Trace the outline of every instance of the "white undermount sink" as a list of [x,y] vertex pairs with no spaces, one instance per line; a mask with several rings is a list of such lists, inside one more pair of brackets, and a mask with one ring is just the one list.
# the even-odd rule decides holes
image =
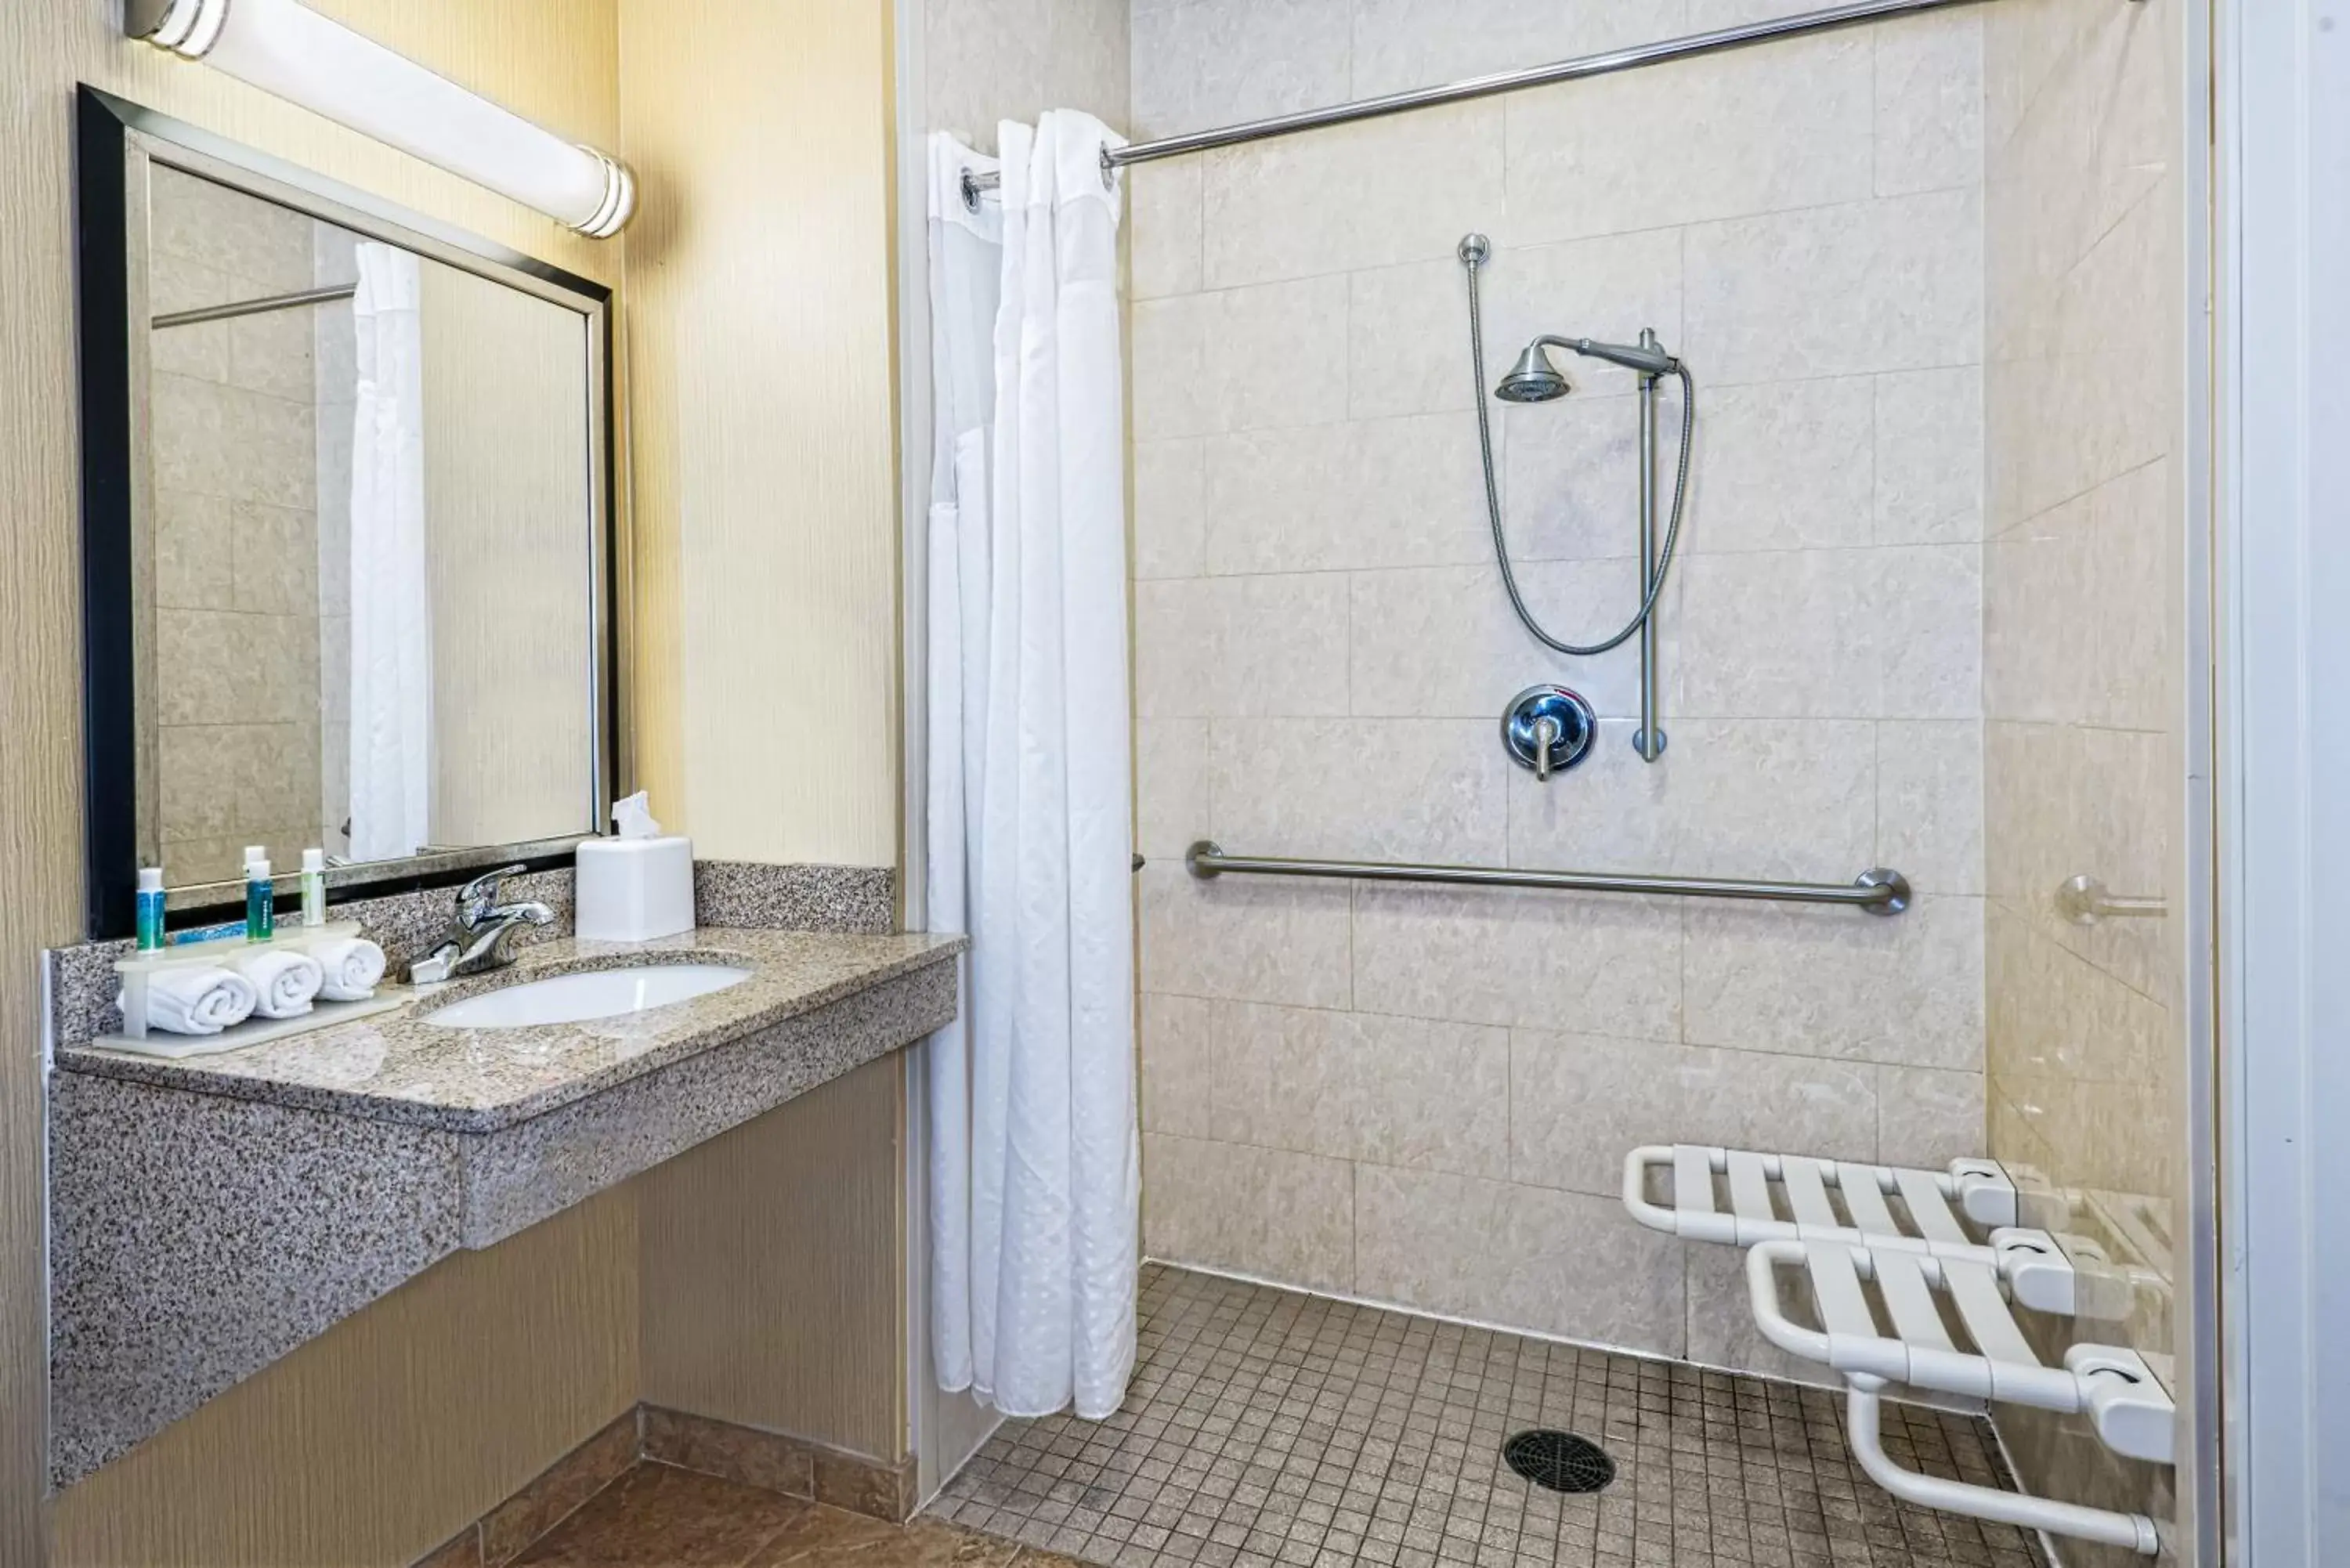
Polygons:
[[750,979],[751,970],[725,964],[678,963],[577,972],[513,985],[455,1002],[422,1016],[423,1023],[452,1028],[507,1028],[596,1020],[645,1011],[718,992]]

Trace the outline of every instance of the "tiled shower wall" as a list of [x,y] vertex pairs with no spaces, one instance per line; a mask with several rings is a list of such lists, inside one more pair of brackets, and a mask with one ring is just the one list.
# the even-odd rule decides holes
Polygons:
[[[1982,1114],[1981,18],[1971,8],[1209,153],[1133,170],[1131,357],[1142,928],[1146,1250],[1155,1256],[1574,1338],[1734,1366],[1779,1366],[1751,1331],[1731,1250],[1687,1246],[1631,1225],[1616,1199],[1622,1155],[1638,1143],[1709,1141],[1927,1164],[1981,1150]],[[1459,238],[1488,233],[1489,381],[1535,329],[1627,340],[1652,325],[1699,379],[1696,479],[1681,556],[1661,606],[1668,756],[1647,767],[1629,750],[1634,657],[1551,658],[1514,624],[1493,567],[1481,496]],[[1146,137],[1722,25],[1754,9],[1676,0],[1493,0],[1439,6],[1388,0],[1137,0],[1132,132]],[[1530,598],[1555,629],[1588,639],[1635,606],[1633,403],[1624,373],[1574,360],[1575,396],[1496,420],[1507,515]],[[1899,919],[1834,909],[1187,877],[1181,851],[1203,836],[1240,852],[1846,880],[1872,864],[1906,871],[1920,896]],[[1504,760],[1496,719],[1520,688],[1555,680],[1583,691],[1606,720],[1592,760],[1545,784]]]
[[[2034,1221],[2096,1239],[2143,1283],[2072,1327],[2074,1337],[2169,1354],[2176,1335],[2170,1289],[2184,1213],[2180,921],[2128,918],[2084,928],[2060,917],[2054,894],[2066,877],[2089,873],[2122,895],[2181,901],[2183,607],[2181,433],[2184,192],[2178,164],[2180,0],[2117,6],[2093,0],[2006,0],[1986,10],[1989,541],[1985,548],[1990,1136],[1991,1154],[2037,1175],[2053,1189]],[[2168,1514],[2168,1474],[2112,1458],[2077,1424],[2001,1406],[2000,1418],[2025,1483],[2067,1498]],[[2069,1563],[2131,1560],[2074,1545]]]

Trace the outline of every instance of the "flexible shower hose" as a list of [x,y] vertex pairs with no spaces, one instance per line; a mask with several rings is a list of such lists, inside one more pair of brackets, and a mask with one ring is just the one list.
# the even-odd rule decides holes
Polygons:
[[1577,645],[1551,635],[1534,617],[1516,581],[1506,539],[1494,469],[1482,344],[1478,260],[1463,255],[1467,274],[1474,389],[1486,502],[1497,560],[1505,589],[1519,620],[1534,638],[1554,650],[1580,658],[1609,651],[1633,636],[1650,617],[1668,576],[1682,521],[1690,470],[1695,418],[1693,383],[1686,367],[1676,361],[1673,372],[1680,382],[1683,406],[1677,469],[1669,519],[1652,577],[1636,614],[1616,634],[1594,644]]

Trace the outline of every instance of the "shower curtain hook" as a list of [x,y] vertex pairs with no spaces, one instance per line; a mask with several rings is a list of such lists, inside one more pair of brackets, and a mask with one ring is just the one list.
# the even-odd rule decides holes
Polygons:
[[1099,148],[1099,162],[1105,192],[1114,192],[1116,188],[1115,179],[1116,168],[1110,158],[1110,151],[1106,143]]

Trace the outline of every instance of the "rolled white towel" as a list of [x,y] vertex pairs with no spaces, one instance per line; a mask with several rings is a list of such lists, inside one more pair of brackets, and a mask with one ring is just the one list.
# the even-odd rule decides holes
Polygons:
[[146,986],[148,1026],[192,1036],[215,1034],[250,1016],[256,1005],[259,995],[254,983],[242,974],[226,968],[188,965],[160,969],[149,974]]
[[324,982],[320,993],[326,1000],[345,1002],[369,1000],[386,970],[386,957],[380,946],[362,937],[343,937],[317,942],[307,951],[324,969]]
[[308,1012],[324,982],[325,973],[320,962],[305,952],[287,949],[267,949],[228,960],[255,987],[259,994],[255,1009],[263,1016],[280,1019],[298,1016]]

